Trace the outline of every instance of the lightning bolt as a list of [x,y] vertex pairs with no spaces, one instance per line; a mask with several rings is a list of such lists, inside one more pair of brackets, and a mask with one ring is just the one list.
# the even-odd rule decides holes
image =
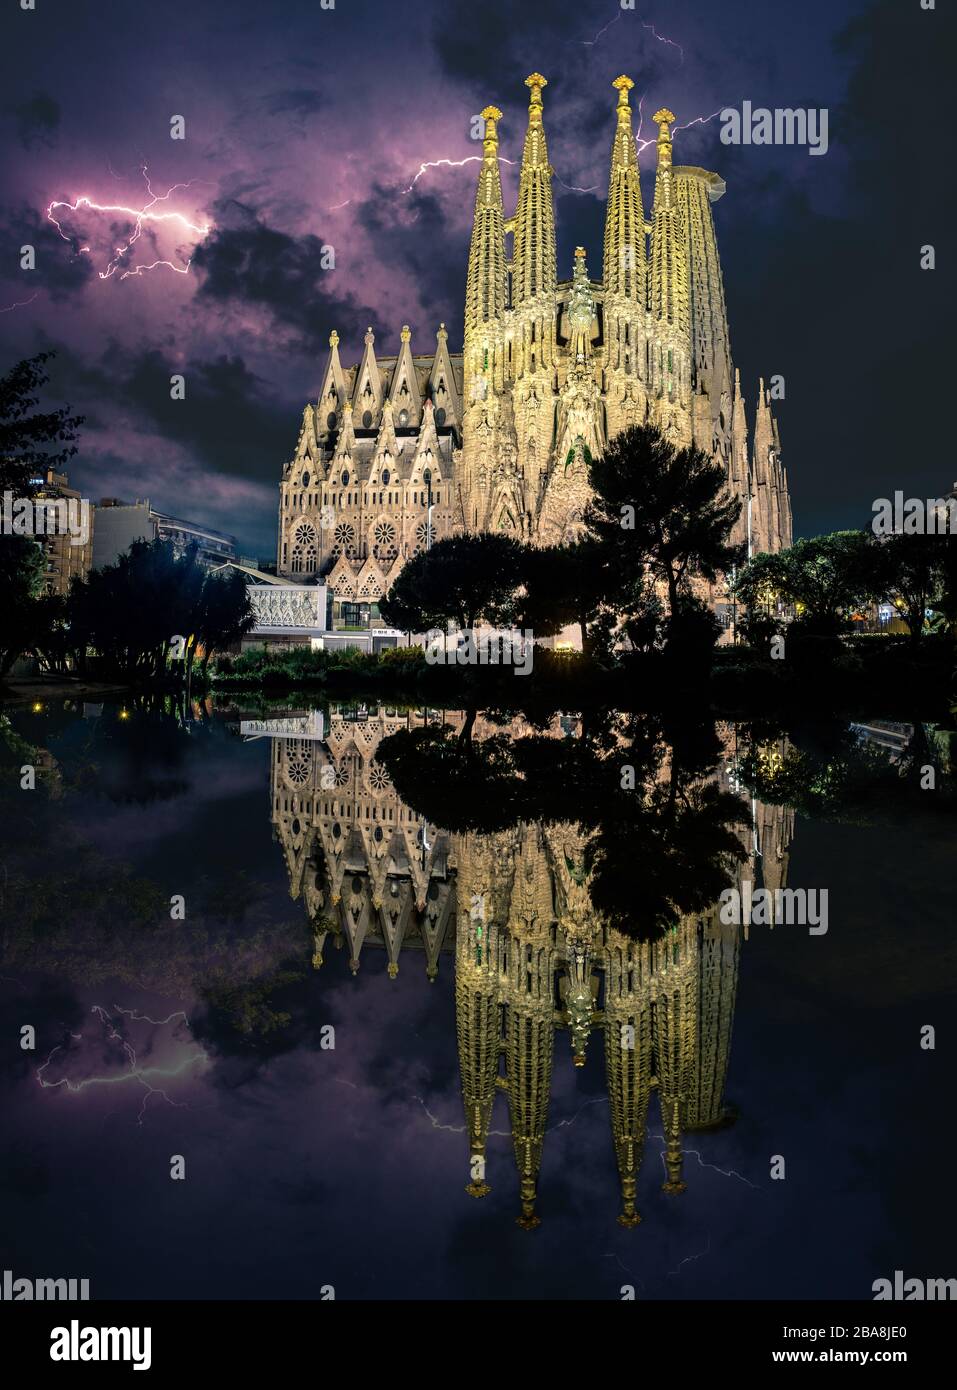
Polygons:
[[681,56],[681,64],[684,60],[684,50],[682,46],[669,38],[658,34],[653,23],[647,23],[642,21],[642,27],[651,32],[656,40],[665,44],[675,47],[679,52]]
[[25,301],[20,301],[15,303],[0,310],[0,313],[5,313],[10,312],[19,307],[24,307],[34,301],[38,296],[38,292],[36,292]]
[[681,1260],[675,1270],[668,1272],[667,1277],[676,1277],[684,1264],[694,1261],[710,1253],[710,1236],[705,1250],[696,1254],[685,1257]]
[[[468,156],[460,160],[453,160],[444,158],[433,161],[423,162],[408,188],[402,191],[406,194],[410,193],[417,182],[429,169],[442,166],[449,167],[462,167],[471,162],[481,162],[483,156]],[[518,161],[499,156],[499,162],[514,166]]]
[[[680,62],[684,62],[684,48],[678,43],[665,36],[658,34],[654,24],[643,21],[639,21],[644,29],[650,31],[655,39],[664,44],[675,47],[681,55]],[[601,28],[592,39],[580,41],[581,46],[595,46],[604,35],[623,15],[623,10],[619,9],[614,18]]]
[[[752,1182],[734,1170],[724,1170],[703,1160],[699,1151],[687,1149],[682,1149],[683,1155],[690,1155],[696,1157],[700,1167],[710,1169],[724,1176],[735,1178],[744,1183],[751,1188],[758,1191],[762,1190],[760,1186]],[[651,1138],[661,1141],[663,1147],[661,1155],[664,1170],[667,1176],[667,1166],[665,1160],[666,1141],[663,1134],[651,1134]]]
[[674,126],[672,134],[676,134],[678,131],[687,129],[696,124],[704,124],[709,122],[721,114],[721,112],[727,108],[727,103],[707,116],[700,116],[683,125]]
[[[58,1089],[65,1086],[69,1093],[77,1094],[92,1086],[119,1085],[134,1081],[141,1085],[145,1092],[136,1123],[142,1126],[150,1096],[159,1095],[174,1108],[189,1108],[185,1103],[173,1101],[166,1091],[151,1084],[149,1077],[169,1079],[182,1075],[199,1061],[207,1062],[206,1053],[200,1048],[174,1067],[143,1067],[138,1064],[136,1053],[132,1045],[115,1027],[109,1012],[102,1006],[94,1004],[90,1010],[107,1029],[107,1040],[119,1042],[129,1064],[129,1070],[116,1075],[104,1076],[94,1075],[76,1083],[66,1076],[54,1082],[47,1080],[42,1076],[64,1044],[59,1044],[51,1050],[46,1060],[35,1074],[41,1089]],[[189,1027],[189,1020],[182,1011],[176,1011],[163,1020],[156,1020],[114,1004],[113,1012],[127,1015],[132,1021],[143,1021],[160,1027],[180,1017]],[[76,1041],[82,1041],[84,1035],[70,1032],[69,1036]]]
[[600,185],[594,185],[587,188],[569,184],[562,180],[556,173],[554,177],[562,186],[569,190],[584,193],[590,193],[596,191]]
[[610,21],[590,40],[580,41],[583,46],[593,46],[597,44],[599,40],[615,22],[622,17],[623,12],[620,8],[614,18]]
[[[177,223],[186,231],[195,234],[197,240],[203,240],[209,233],[212,225],[192,222],[184,214],[170,211],[157,212],[153,211],[159,204],[166,203],[174,192],[191,187],[196,180],[172,185],[163,195],[153,191],[146,164],[141,169],[149,197],[142,208],[99,203],[87,196],[80,196],[74,202],[52,201],[47,210],[47,218],[56,228],[62,238],[73,246],[74,240],[64,232],[58,217],[54,215],[54,210],[76,212],[83,210],[122,214],[134,224],[132,233],[125,243],[115,248],[115,254],[105,270],[97,272],[100,280],[107,280],[115,274],[124,258],[139,239],[147,223]],[[182,275],[188,274],[191,258],[182,266],[167,260],[159,259],[147,265],[139,265],[123,271],[119,276],[120,280],[146,273],[159,267],[166,267]],[[77,248],[77,254],[89,253],[90,247],[85,246]]]

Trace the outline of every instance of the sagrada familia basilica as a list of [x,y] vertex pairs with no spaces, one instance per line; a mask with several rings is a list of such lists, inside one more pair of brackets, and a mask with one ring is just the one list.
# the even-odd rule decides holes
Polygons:
[[455,532],[500,531],[544,545],[575,538],[589,494],[588,461],[629,424],[654,423],[680,446],[694,443],[723,464],[729,489],[743,501],[737,536],[754,553],[787,547],[791,540],[791,511],[778,431],[763,380],[759,387],[751,444],[739,374],[732,366],[724,292],[711,206],[726,190],[722,178],[704,169],[672,164],[672,112],[657,111],[657,168],[651,220],[645,218],[630,100],[631,78],[619,76],[604,238],[602,279],[591,279],[584,248],[576,248],[570,279],[558,279],[552,186],[543,116],[544,76],[527,78],[530,96],[516,212],[506,217],[500,178],[498,108],[487,106],[467,273],[463,353],[450,353],[445,325],[439,325],[435,354],[415,355],[405,326],[397,356],[378,357],[371,327],[358,365],[343,369],[335,331],[317,401],[306,405],[295,455],[283,470],[277,564],[278,575],[302,582],[323,573],[339,601],[370,611],[406,561],[433,540]]
[[[355,975],[371,954],[385,955],[388,976],[413,968],[434,981],[443,969],[454,976],[456,1031],[464,1116],[463,1167],[468,1195],[481,1198],[504,1173],[487,1152],[497,1095],[505,1097],[518,1179],[518,1221],[526,1230],[538,1226],[537,1192],[547,1133],[553,1072],[559,1065],[583,1065],[591,1043],[603,1049],[611,1136],[622,1196],[618,1219],[626,1227],[637,1225],[636,1188],[643,1161],[662,1165],[666,1195],[684,1191],[684,1135],[728,1124],[735,1114],[725,1099],[741,947],[749,928],[722,923],[717,903],[705,913],[682,916],[657,941],[637,941],[608,926],[594,908],[584,858],[588,832],[568,823],[521,823],[497,833],[451,833],[432,825],[401,800],[376,752],[384,736],[426,724],[427,711],[331,709],[327,725],[316,713],[274,717],[254,727],[272,740],[270,767],[271,821],[285,858],[291,896],[302,905],[313,931],[314,968],[341,950]],[[786,885],[794,828],[794,811],[749,800],[750,818],[739,830],[746,856],[734,877],[775,890]],[[722,789],[740,794],[733,730],[723,727],[726,756],[719,775]],[[500,730],[480,715],[474,727],[478,740]],[[440,717],[459,731],[465,713],[445,710]],[[572,730],[555,720],[552,737],[575,736]],[[783,755],[783,746],[769,745],[764,755],[773,761]]]

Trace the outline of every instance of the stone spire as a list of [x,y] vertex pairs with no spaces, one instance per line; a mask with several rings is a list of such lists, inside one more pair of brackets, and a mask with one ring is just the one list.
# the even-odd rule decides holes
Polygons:
[[330,353],[317,400],[318,430],[322,433],[336,429],[338,414],[347,398],[348,392],[338,352],[339,338],[338,332],[334,330],[329,335]]
[[436,420],[444,425],[455,425],[460,431],[462,427],[462,405],[448,348],[448,334],[445,323],[441,323],[436,334],[437,343],[429,380],[429,389],[436,412],[441,410],[444,414]]
[[496,106],[487,106],[481,114],[485,124],[482,161],[477,185],[467,272],[464,334],[466,383],[478,374],[491,372],[493,355],[499,340],[506,302],[504,211],[498,155],[498,140],[496,124],[503,114]]
[[674,113],[662,108],[653,118],[659,129],[657,144],[657,170],[653,212],[651,305],[653,317],[660,322],[671,326],[682,334],[687,334],[689,325],[687,265],[675,198],[670,125],[675,119]]
[[370,325],[364,336],[364,350],[357,374],[352,403],[360,428],[369,428],[376,423],[383,397],[383,387],[374,349],[375,336]]
[[727,190],[724,181],[717,175],[700,168],[683,166],[673,168],[673,194],[681,229],[688,275],[689,312],[692,341],[692,387],[707,393],[716,412],[723,391],[729,391],[731,382],[731,359],[723,283],[711,206]]
[[515,224],[514,263],[513,279],[514,287],[513,301],[516,309],[541,295],[553,295],[556,285],[556,261],[554,215],[551,185],[552,170],[549,164],[543,122],[542,90],[548,84],[541,74],[534,73],[525,80],[530,92],[529,116],[522,161]]
[[604,284],[606,295],[614,295],[644,310],[646,295],[646,264],[644,218],[641,195],[639,170],[628,95],[634,84],[629,77],[621,75],[611,84],[618,90],[617,123],[612,150],[604,238]]
[[416,427],[420,424],[422,404],[411,349],[411,331],[408,325],[403,325],[400,336],[400,350],[394,367],[389,395],[396,421],[403,427]]

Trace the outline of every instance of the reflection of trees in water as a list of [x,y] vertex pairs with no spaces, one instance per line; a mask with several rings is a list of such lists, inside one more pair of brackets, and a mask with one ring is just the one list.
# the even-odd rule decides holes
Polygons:
[[681,913],[704,910],[730,881],[734,866],[744,855],[738,831],[746,816],[742,800],[717,778],[722,746],[713,721],[669,725],[652,715],[606,713],[592,716],[579,738],[559,738],[543,733],[515,739],[501,733],[480,739],[458,735],[448,727],[407,730],[390,737],[378,750],[400,795],[451,830],[499,830],[520,821],[567,821],[579,825],[584,836],[583,869],[590,875],[592,903],[608,923],[627,934],[651,938],[670,926]]
[[[354,969],[363,944],[384,946],[394,975],[402,939],[391,936],[383,888],[401,881],[407,935],[424,944],[430,977],[438,965],[429,943],[428,904],[441,904],[443,941],[454,946],[457,1042],[470,1150],[467,1191],[478,1197],[488,1191],[486,1145],[496,1093],[503,1090],[508,1103],[524,1227],[535,1226],[538,1178],[546,1135],[556,1032],[567,1033],[573,1062],[583,1064],[597,1032],[604,1051],[614,1150],[621,1180],[623,1225],[637,1224],[636,1187],[653,1106],[660,1113],[666,1193],[683,1191],[682,1135],[689,1130],[721,1126],[734,1118],[724,1099],[742,929],[721,924],[714,903],[723,886],[747,873],[757,880],[761,853],[771,886],[783,885],[793,820],[787,812],[750,804],[731,785],[731,736],[708,722],[669,728],[651,717],[615,715],[540,720],[537,730],[509,717],[458,712],[431,719],[368,710],[361,722],[331,715],[327,741],[312,750],[310,779],[302,779],[303,751],[295,740],[276,739],[271,780],[274,822],[286,853],[292,893],[302,896],[317,928],[318,959],[328,933],[348,942]],[[387,784],[370,776],[375,765],[387,770]]]

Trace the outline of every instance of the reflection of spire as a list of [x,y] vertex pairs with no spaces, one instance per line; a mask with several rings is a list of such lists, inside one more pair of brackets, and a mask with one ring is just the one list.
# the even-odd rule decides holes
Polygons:
[[684,1105],[684,1128],[697,1130],[721,1125],[730,1115],[723,1103],[736,994],[740,941],[740,926],[723,924],[718,911],[714,908],[703,920],[700,927],[700,952],[698,972],[698,1013],[693,1070]]
[[611,933],[606,956],[604,1027],[606,1074],[614,1149],[622,1189],[622,1210],[618,1218],[619,1224],[630,1228],[642,1220],[635,1206],[637,1180],[643,1154],[650,1091],[652,1044],[652,1014],[650,986],[650,949],[647,944],[630,941],[616,933]]
[[509,918],[510,939],[507,962],[508,1004],[506,1015],[506,1081],[516,1162],[519,1170],[522,1211],[517,1223],[528,1231],[541,1223],[535,1207],[550,1093],[554,1040],[554,966],[551,925],[553,920],[552,892],[541,829],[536,826],[521,826],[519,836]]
[[667,1177],[662,1190],[672,1194],[684,1192],[686,1184],[682,1181],[681,1122],[682,1101],[690,1080],[696,1043],[698,961],[696,921],[684,918],[680,924],[673,927],[653,947],[656,977],[654,1034],[659,1098],[666,1144],[665,1157]]

